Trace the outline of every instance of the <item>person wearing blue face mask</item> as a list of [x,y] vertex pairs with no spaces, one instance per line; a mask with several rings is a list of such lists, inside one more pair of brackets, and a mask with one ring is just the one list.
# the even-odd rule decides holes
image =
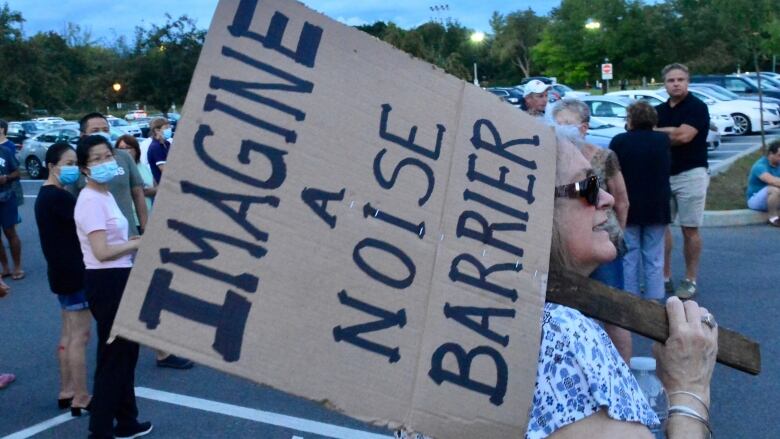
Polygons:
[[164,118],[155,118],[150,123],[150,136],[152,139],[147,152],[147,157],[156,184],[159,184],[162,174],[164,170],[171,144],[169,140],[172,135],[170,123]]
[[87,387],[86,348],[90,332],[91,318],[84,288],[84,265],[74,218],[76,198],[64,187],[76,183],[80,174],[76,153],[68,143],[58,142],[48,148],[45,159],[49,177],[39,190],[35,205],[35,215],[42,251],[47,264],[48,281],[51,291],[57,295],[61,306],[62,327],[57,352],[61,379],[58,405],[60,409],[71,408],[72,414],[78,414],[89,405],[90,397]]
[[[145,229],[148,218],[148,212],[145,199],[143,179],[133,158],[125,151],[115,151],[115,157],[118,175],[109,182],[109,189],[122,212],[131,224],[135,223],[135,212],[137,212],[140,230]],[[106,139],[108,144],[113,144],[109,131],[109,125],[105,117],[99,113],[91,113],[84,116],[80,121],[80,130],[83,138],[90,135],[99,135]],[[132,227],[130,231],[130,236],[134,236],[140,233],[138,228]],[[76,186],[80,190],[85,184],[83,177]]]
[[79,194],[74,212],[74,219],[85,266],[84,285],[90,310],[97,324],[98,347],[89,425],[90,438],[138,437],[151,431],[152,425],[148,422],[137,422],[138,412],[134,390],[134,376],[139,353],[139,344],[118,336],[109,343],[110,331],[133,264],[133,256],[139,246],[140,240],[138,236],[129,237],[129,221],[121,211],[109,189],[109,183],[118,175],[118,168],[111,145],[102,136],[92,135],[81,139],[77,148],[77,163],[86,180],[86,185]]

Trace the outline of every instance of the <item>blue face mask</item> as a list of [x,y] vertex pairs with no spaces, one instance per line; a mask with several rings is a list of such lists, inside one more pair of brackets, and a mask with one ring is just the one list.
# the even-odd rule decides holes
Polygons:
[[163,135],[165,139],[171,139],[173,134],[172,135],[172,130],[171,128],[167,128],[163,130]]
[[59,167],[60,171],[58,178],[59,182],[63,185],[68,185],[76,183],[79,177],[79,167],[75,166],[64,165]]
[[90,175],[89,178],[98,183],[104,184],[110,182],[114,177],[118,175],[118,165],[115,160],[111,160],[111,161],[97,165],[89,167],[90,171]]

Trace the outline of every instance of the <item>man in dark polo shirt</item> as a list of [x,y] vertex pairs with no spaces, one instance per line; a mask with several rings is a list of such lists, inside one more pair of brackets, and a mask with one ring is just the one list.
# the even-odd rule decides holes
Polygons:
[[676,217],[682,229],[684,244],[683,250],[686,268],[685,277],[674,291],[671,279],[671,265],[672,239],[670,228],[666,229],[664,273],[667,294],[672,292],[682,299],[689,299],[698,292],[696,283],[702,246],[701,238],[698,230],[702,223],[707,189],[709,182],[706,139],[710,122],[708,108],[703,102],[688,92],[689,76],[689,69],[681,64],[675,63],[666,66],[662,71],[666,90],[670,97],[666,102],[656,107],[658,114],[658,130],[669,135],[671,142],[671,170],[670,175],[672,218]]

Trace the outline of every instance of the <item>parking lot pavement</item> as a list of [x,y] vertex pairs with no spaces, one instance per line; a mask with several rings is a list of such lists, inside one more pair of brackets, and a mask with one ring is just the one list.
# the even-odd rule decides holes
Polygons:
[[[720,438],[780,438],[780,426],[777,422],[777,403],[780,392],[780,349],[774,341],[780,338],[780,325],[775,324],[780,307],[776,258],[780,244],[780,232],[768,225],[702,229],[704,245],[699,282],[702,292],[698,300],[716,316],[720,325],[737,330],[761,343],[763,372],[758,376],[752,376],[717,365],[712,386],[712,425]],[[206,438],[316,439],[323,438],[368,439],[391,438],[388,430],[368,425],[327,409],[323,404],[303,399],[199,365],[187,371],[156,368],[152,350],[143,347],[137,368],[136,382],[141,420],[151,420],[156,427],[152,437],[161,439]],[[21,210],[23,221],[19,227],[27,276],[23,281],[9,281],[13,291],[0,305],[0,371],[17,374],[17,381],[0,392],[0,437],[7,439],[85,437],[87,430],[88,417],[75,418],[57,409],[58,375],[55,354],[60,322],[58,302],[49,291],[32,211],[33,198],[27,198]],[[678,280],[683,269],[680,231],[675,227],[674,274]],[[635,355],[650,354],[650,348],[646,339],[636,337]],[[34,196],[41,182],[24,182],[25,194]],[[87,355],[91,377],[95,354],[94,336]]]
[[[725,136],[721,138],[721,144],[716,150],[708,152],[708,160],[712,174],[716,174],[725,170],[735,159],[756,150],[760,147],[761,135],[752,135],[750,136]],[[766,141],[767,143],[780,138],[780,130],[776,129],[766,133]]]

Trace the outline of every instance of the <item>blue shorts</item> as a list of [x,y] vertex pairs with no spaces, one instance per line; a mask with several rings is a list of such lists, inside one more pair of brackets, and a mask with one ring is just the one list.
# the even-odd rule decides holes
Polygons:
[[0,226],[4,229],[8,229],[14,227],[21,220],[18,210],[15,197],[13,197],[6,201],[0,203]]
[[84,290],[78,291],[78,292],[66,295],[57,295],[58,298],[61,305],[62,310],[67,311],[79,311],[87,309],[89,307]]

